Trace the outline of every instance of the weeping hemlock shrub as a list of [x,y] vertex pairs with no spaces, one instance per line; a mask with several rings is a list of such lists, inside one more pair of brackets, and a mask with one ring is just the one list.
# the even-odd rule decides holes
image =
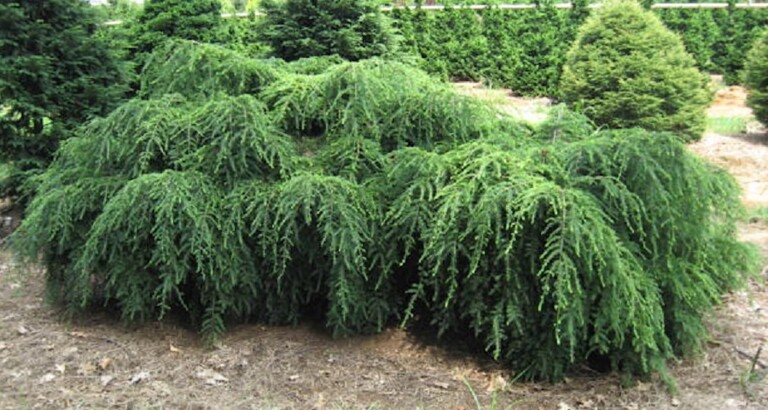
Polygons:
[[745,84],[749,91],[747,102],[754,112],[757,119],[764,124],[768,124],[768,30],[766,30],[760,38],[756,40],[750,52],[749,52],[745,66]]
[[258,93],[261,89],[278,78],[282,63],[277,61],[251,59],[221,46],[176,39],[168,41],[152,54],[148,58],[141,76],[141,95],[145,97],[160,96],[167,94],[178,93],[192,99],[208,99],[221,92],[233,95]]
[[686,140],[699,140],[705,128],[705,111],[712,97],[708,87],[708,78],[698,71],[691,56],[687,54],[680,39],[663,25],[657,17],[633,1],[618,1],[606,5],[589,18],[580,30],[575,43],[568,54],[561,81],[563,101],[586,115],[598,125],[613,128],[640,127],[651,130],[676,132]]
[[[145,91],[104,118],[93,121],[63,145],[50,169],[39,178],[39,190],[14,241],[21,255],[46,263],[48,296],[76,312],[98,304],[116,306],[128,320],[152,319],[173,311],[184,312],[210,341],[222,333],[228,321],[252,319],[280,325],[315,318],[339,335],[380,331],[387,323],[423,321],[440,333],[477,340],[497,359],[511,365],[527,378],[560,379],[572,366],[594,359],[607,360],[614,368],[636,374],[663,371],[666,358],[696,350],[705,333],[701,317],[727,290],[739,285],[751,259],[749,249],[734,239],[739,207],[737,184],[724,172],[689,155],[676,136],[639,130],[597,131],[582,117],[564,110],[534,131],[404,64],[376,60],[337,64],[312,75],[278,70],[275,78],[264,83],[259,70],[232,70],[230,80],[205,82],[205,99],[183,87],[168,87],[169,94]],[[188,43],[181,54],[158,53],[154,58],[168,63],[145,69],[145,86],[160,87],[152,78],[176,78],[176,84],[192,84],[191,79],[221,63],[208,53],[232,60],[233,66],[260,67],[265,61],[245,61],[206,46]],[[239,84],[259,83],[260,93]],[[185,65],[183,55],[198,63]]]

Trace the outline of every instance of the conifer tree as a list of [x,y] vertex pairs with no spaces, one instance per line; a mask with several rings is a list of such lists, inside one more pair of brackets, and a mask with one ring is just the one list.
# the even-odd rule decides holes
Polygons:
[[674,132],[686,139],[698,139],[705,129],[705,110],[711,98],[706,77],[696,69],[694,60],[685,50],[680,38],[663,26],[658,17],[635,2],[621,0],[607,4],[585,22],[578,35],[575,43],[568,54],[561,82],[563,100],[592,119],[597,125],[618,128],[642,127],[650,130]]
[[336,54],[350,61],[355,61],[384,54],[394,48],[394,38],[384,17],[378,8],[378,4],[371,0],[288,0],[282,1],[266,0],[260,5],[266,14],[263,28],[265,41],[271,45],[276,56],[290,61],[306,57],[329,55]]
[[756,118],[764,124],[768,124],[768,31],[767,29],[755,43],[748,56],[745,68],[745,84],[749,91],[747,103],[754,111]]
[[144,5],[144,9],[138,20],[139,24],[137,28],[137,53],[145,53],[150,52],[168,38],[177,38],[200,41],[209,41],[214,38],[215,34],[221,23],[221,4],[219,0],[148,0]]
[[43,168],[50,160],[60,140],[67,138],[75,127],[93,116],[102,115],[109,111],[123,95],[123,71],[103,42],[93,36],[97,28],[95,14],[88,2],[80,0],[20,1],[1,0],[0,5],[0,161],[11,162],[15,170],[11,179],[0,183],[4,186],[0,194],[14,194],[27,173]]

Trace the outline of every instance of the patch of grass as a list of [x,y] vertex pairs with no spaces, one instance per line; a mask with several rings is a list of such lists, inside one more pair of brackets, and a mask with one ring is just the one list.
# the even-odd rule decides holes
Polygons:
[[[745,394],[751,398],[756,397],[755,387],[765,379],[767,373],[760,361],[760,355],[762,351],[762,347],[759,347],[751,362],[751,367],[749,371],[744,373],[740,379],[741,384]],[[757,364],[761,364],[761,369],[757,369]]]
[[4,180],[4,179],[8,178],[11,172],[11,167],[9,164],[0,162],[0,181]]
[[709,117],[707,120],[707,131],[723,135],[737,135],[746,133],[749,118],[745,117]]
[[764,207],[762,208],[752,209],[748,210],[747,218],[748,222],[753,223],[764,222],[768,223],[768,207]]
[[480,398],[471,384],[467,379],[468,378],[463,378],[463,381],[473,399],[475,410],[498,410],[502,409],[507,410],[511,409],[518,404],[522,402],[522,400],[517,400],[510,403],[504,405],[504,407],[501,407],[502,405],[499,401],[498,391],[493,391],[492,393],[491,400],[488,406],[484,406]]

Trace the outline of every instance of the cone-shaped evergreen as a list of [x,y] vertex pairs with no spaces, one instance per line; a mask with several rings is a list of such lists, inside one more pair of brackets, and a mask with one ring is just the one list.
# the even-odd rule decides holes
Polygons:
[[555,117],[534,132],[477,101],[459,95],[415,69],[396,63],[374,60],[340,64],[314,75],[282,72],[257,95],[247,94],[263,85],[262,71],[233,69],[231,78],[200,82],[205,98],[188,90],[193,78],[222,63],[207,56],[213,51],[238,67],[262,67],[265,62],[240,60],[217,49],[190,43],[184,52],[146,72],[145,85],[162,89],[158,78],[175,79],[167,89],[184,93],[161,95],[147,90],[106,117],[92,122],[59,150],[56,161],[42,177],[28,217],[13,238],[18,250],[31,259],[44,258],[50,297],[77,311],[101,302],[117,306],[126,319],[156,318],[174,309],[190,317],[206,338],[216,338],[229,320],[255,319],[270,323],[292,323],[305,318],[320,319],[336,334],[375,332],[392,323],[422,319],[440,332],[478,340],[494,356],[530,378],[560,379],[571,367],[599,355],[617,368],[637,374],[663,369],[666,358],[695,349],[704,337],[702,314],[739,282],[751,259],[747,248],[734,239],[739,208],[737,184],[727,174],[691,156],[675,135],[636,130],[596,132],[583,117],[558,109]]
[[745,66],[745,84],[749,92],[747,103],[753,110],[756,118],[765,125],[768,125],[768,31],[767,29],[755,43],[748,56]]
[[679,37],[664,27],[658,17],[632,0],[619,0],[606,4],[584,23],[571,50],[568,54],[561,81],[563,101],[586,115],[598,125],[613,128],[641,127],[649,130],[674,132],[687,140],[700,138],[705,128],[705,110],[710,100],[707,77],[699,72],[692,57],[687,54]]
[[262,0],[261,7],[266,14],[264,18],[263,31],[264,40],[271,46],[275,55],[289,61],[307,57],[318,56],[338,55],[347,60],[355,61],[381,55],[393,50],[394,44],[394,36],[379,8],[379,4],[371,0]]
[[141,54],[151,52],[169,38],[175,38],[202,41],[210,41],[221,22],[221,4],[219,0],[147,0],[144,5],[143,10],[138,19],[137,36],[137,52]]

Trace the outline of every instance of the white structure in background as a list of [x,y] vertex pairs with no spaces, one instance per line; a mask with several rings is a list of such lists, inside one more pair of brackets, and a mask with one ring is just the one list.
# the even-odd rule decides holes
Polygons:
[[[90,4],[93,5],[103,5],[108,4],[108,0],[89,0]],[[137,3],[142,3],[145,1],[143,0],[131,0],[132,2]]]

